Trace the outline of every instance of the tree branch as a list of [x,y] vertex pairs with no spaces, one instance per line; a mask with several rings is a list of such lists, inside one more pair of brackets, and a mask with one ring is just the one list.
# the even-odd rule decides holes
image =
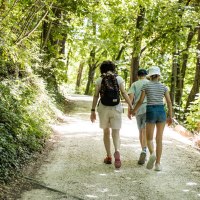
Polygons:
[[[48,9],[38,22],[35,26],[31,31],[24,35],[24,37],[23,37],[18,41],[15,42],[15,44],[19,45],[23,40],[27,38],[37,29],[40,24],[45,18],[49,12],[49,11]],[[50,6],[53,4],[52,2]]]
[[25,32],[26,32],[31,24],[31,22],[32,22],[34,18],[34,14],[38,12],[46,6],[42,6],[44,7],[40,7],[39,10],[35,10],[35,9],[31,12],[33,13],[30,13],[26,20],[26,21],[23,26],[21,33],[18,37],[19,38],[15,41],[19,41],[21,37],[24,33]]

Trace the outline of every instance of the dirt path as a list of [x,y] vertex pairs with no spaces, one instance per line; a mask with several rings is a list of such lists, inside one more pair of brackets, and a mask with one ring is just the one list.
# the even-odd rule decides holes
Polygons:
[[60,140],[58,140],[55,148],[50,153],[39,170],[34,178],[37,182],[34,187],[29,191],[24,192],[19,200],[49,200],[80,199],[89,200],[95,199],[106,200],[108,199],[115,200],[193,200],[200,199],[200,152],[191,147],[190,141],[182,137],[171,129],[165,128],[163,147],[164,146],[162,161],[163,168],[163,172],[157,172],[153,170],[148,170],[143,166],[138,166],[137,161],[140,151],[137,129],[134,118],[131,122],[123,113],[123,127],[121,131],[121,146],[122,168],[119,170],[115,170],[113,165],[105,165],[102,161],[105,155],[105,152],[102,140],[102,133],[98,126],[98,121],[93,124],[89,121],[91,102],[91,97],[74,95],[70,98],[75,101],[75,108],[73,112],[65,118],[66,122],[53,126],[53,130],[60,136]]

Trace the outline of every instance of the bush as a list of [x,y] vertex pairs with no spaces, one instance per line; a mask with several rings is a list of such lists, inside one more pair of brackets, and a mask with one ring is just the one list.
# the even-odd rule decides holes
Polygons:
[[46,91],[44,82],[36,77],[32,77],[24,80],[20,80],[6,81],[0,83],[0,96],[1,94],[0,103],[0,154],[1,152],[0,161],[0,182],[6,182],[11,176],[17,172],[26,161],[32,157],[33,152],[40,151],[44,145],[46,140],[51,132],[49,125],[55,115],[53,109],[53,104]]
[[194,102],[192,102],[192,103],[189,107],[189,112],[186,117],[186,126],[187,128],[195,133],[199,133],[200,129],[200,105],[199,107],[200,103],[200,93],[198,94],[197,94]]

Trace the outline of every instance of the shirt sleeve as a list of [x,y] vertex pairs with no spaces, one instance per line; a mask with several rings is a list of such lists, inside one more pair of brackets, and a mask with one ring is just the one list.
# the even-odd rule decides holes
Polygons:
[[144,84],[141,89],[141,91],[146,91],[146,85],[148,84]]
[[122,84],[124,84],[124,79],[120,76],[118,76],[116,77],[119,85]]
[[164,93],[167,93],[165,92],[169,91],[168,87],[166,86],[164,86]]
[[130,94],[134,93],[134,82],[129,89],[128,92],[128,94]]
[[100,86],[101,84],[102,78],[101,77],[97,78],[97,80],[95,81],[95,85],[96,85]]

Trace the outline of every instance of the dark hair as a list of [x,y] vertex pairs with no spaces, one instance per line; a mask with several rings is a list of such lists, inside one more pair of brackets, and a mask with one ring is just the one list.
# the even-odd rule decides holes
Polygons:
[[104,60],[100,66],[100,70],[101,74],[106,73],[109,71],[114,72],[115,72],[116,65],[111,61],[107,60],[105,62]]
[[139,78],[141,76],[146,76],[147,75],[147,71],[144,69],[140,69],[138,70],[138,74]]
[[161,75],[155,74],[149,77],[152,79],[155,79]]

